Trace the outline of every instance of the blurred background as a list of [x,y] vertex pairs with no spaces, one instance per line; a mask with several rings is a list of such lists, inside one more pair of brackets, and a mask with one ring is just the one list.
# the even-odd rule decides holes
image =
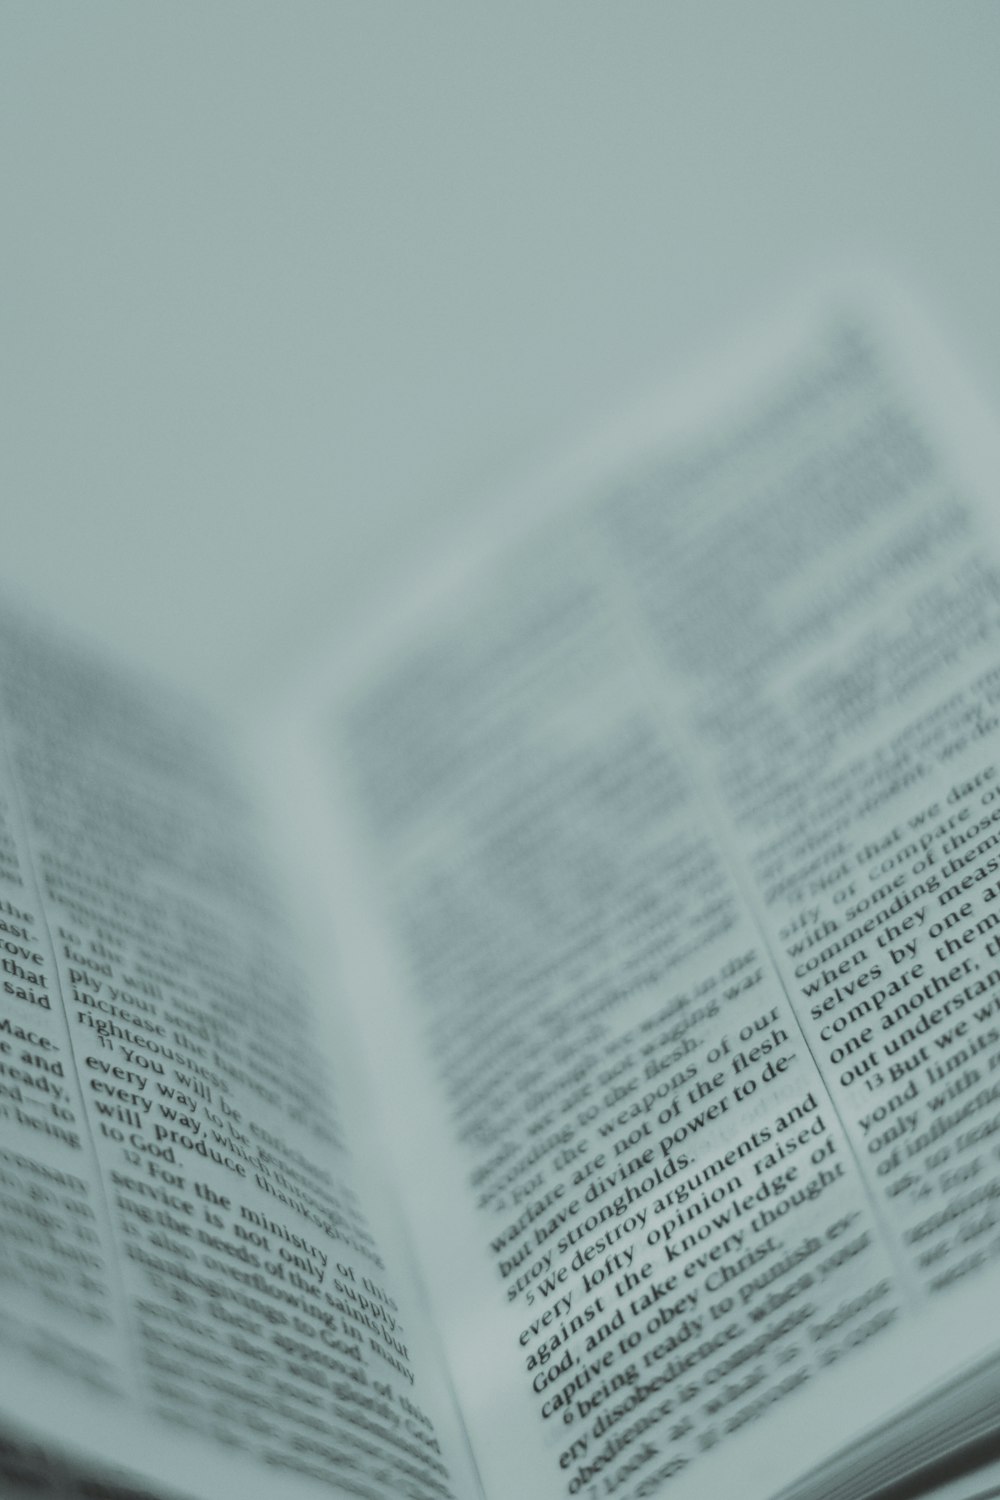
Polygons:
[[725,340],[726,330],[809,273],[859,251],[914,288],[1000,413],[1000,5],[991,0],[684,3],[436,3],[432,0],[81,5],[5,1],[0,12],[0,117],[3,127],[0,585],[239,711],[261,700],[321,638],[335,638],[511,479]]

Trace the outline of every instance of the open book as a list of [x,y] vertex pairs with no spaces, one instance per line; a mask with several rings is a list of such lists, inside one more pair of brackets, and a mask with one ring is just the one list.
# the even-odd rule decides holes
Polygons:
[[0,623],[0,1471],[13,1492],[409,1500],[817,1496],[988,1492],[1000,1429],[1000,562],[995,523],[1000,464],[966,393],[935,347],[885,305],[874,315],[835,298],[781,326],[550,475],[346,649],[311,669],[250,743],[13,610]]

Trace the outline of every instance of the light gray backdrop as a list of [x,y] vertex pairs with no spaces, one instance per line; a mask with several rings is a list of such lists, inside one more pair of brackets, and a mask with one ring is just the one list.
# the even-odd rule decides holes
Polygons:
[[427,2],[30,4],[0,7],[3,436],[0,442],[0,581],[164,671],[243,706],[265,693],[321,634],[347,630],[356,611],[483,504],[482,495],[721,339],[734,318],[847,247],[900,271],[929,304],[1000,412],[1000,3],[910,0],[821,3]]

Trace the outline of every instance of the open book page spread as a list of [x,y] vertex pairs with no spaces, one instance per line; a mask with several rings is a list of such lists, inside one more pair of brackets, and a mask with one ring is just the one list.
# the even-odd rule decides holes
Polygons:
[[[118,1471],[123,1496],[148,1488],[204,1497],[339,1494],[443,1500],[473,1492],[460,1469],[456,1488],[432,1412],[441,1395],[420,1371],[432,1359],[372,1232],[367,1172],[358,1172],[302,978],[298,943],[289,933],[254,840],[256,819],[237,789],[231,763],[199,720],[180,705],[125,686],[86,657],[5,618],[0,629],[3,717],[0,774],[0,1411],[34,1438],[74,1449]],[[25,1440],[3,1448],[5,1482],[23,1476],[34,1496],[69,1481]]]
[[966,1500],[995,1484],[1000,1402],[1000,564],[994,519],[1000,464],[936,346],[891,312],[836,298],[791,318],[700,390],[669,397],[498,517],[498,524],[301,684],[253,744],[227,744],[193,710],[12,613],[0,620],[0,1475],[12,1493],[379,1500],[619,1500],[941,1494]]
[[463,564],[441,603],[423,600],[310,692],[321,745],[314,787],[333,787],[331,905],[352,960],[350,993],[376,1063],[403,1197],[487,1495],[532,1496],[860,1495],[905,1479],[917,1488],[953,1476],[960,1451],[982,1459],[997,1421],[1000,1216],[1000,575],[992,520],[998,480],[931,344],[890,334],[845,303],[795,327],[719,412],[586,474],[494,562]]

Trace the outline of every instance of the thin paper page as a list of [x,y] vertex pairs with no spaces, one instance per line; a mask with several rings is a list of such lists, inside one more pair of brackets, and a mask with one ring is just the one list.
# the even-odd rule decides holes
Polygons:
[[[300,962],[302,945],[286,920],[231,753],[186,704],[162,700],[17,618],[3,617],[0,719],[0,1330],[3,1336],[0,1411],[5,1422],[119,1482],[216,1499],[222,1493],[450,1497],[457,1493],[435,1421],[441,1397],[436,1350],[384,1258],[395,1247],[362,1142],[357,1157],[330,1067],[345,1060],[325,1052]],[[471,1493],[460,1467],[459,1493]]]
[[[995,663],[1000,591],[978,432],[943,419],[955,389],[935,351],[914,334],[900,345],[843,301],[785,329],[740,395],[656,445],[652,430],[520,541],[451,589],[451,602],[412,615],[378,659],[360,657],[317,713],[338,828],[354,822],[358,847],[334,854],[334,899],[354,948],[353,992],[383,1084],[401,1181],[488,1494],[644,1496],[720,1492],[739,1475],[742,1494],[768,1495],[995,1344],[996,1268],[996,1071],[1000,1050],[996,829],[1000,771]],[[356,891],[363,859],[382,916]]]

